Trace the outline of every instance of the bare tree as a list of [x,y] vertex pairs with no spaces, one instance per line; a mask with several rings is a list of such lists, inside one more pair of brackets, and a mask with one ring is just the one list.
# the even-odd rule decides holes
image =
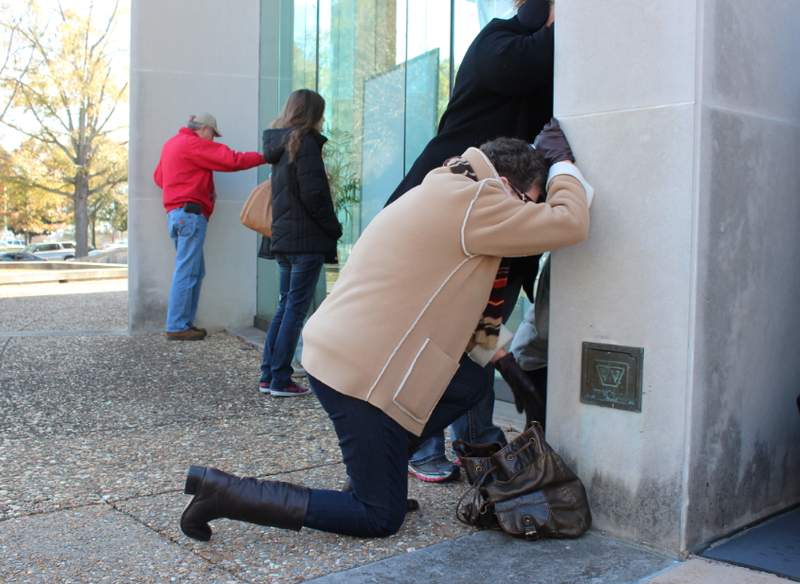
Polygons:
[[4,91],[0,108],[0,122],[4,119],[7,112],[17,96],[20,78],[26,75],[33,59],[35,49],[28,43],[24,42],[20,43],[22,24],[30,20],[32,16],[32,0],[25,0],[20,11],[16,12],[6,2],[0,3],[0,9],[7,17],[0,20],[0,50],[2,50],[2,62],[0,66],[0,82]]

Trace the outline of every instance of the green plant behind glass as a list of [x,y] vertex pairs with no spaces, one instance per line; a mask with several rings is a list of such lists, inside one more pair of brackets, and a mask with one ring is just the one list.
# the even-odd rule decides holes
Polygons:
[[345,130],[333,129],[325,133],[329,140],[322,151],[329,183],[334,202],[334,208],[337,214],[343,214],[350,222],[353,218],[353,207],[360,202],[360,186],[359,169],[354,157],[353,144],[354,139],[353,135]]

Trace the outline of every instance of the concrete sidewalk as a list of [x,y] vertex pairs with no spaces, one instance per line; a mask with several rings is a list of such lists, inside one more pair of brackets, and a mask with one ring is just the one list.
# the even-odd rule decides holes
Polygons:
[[[5,583],[174,582],[260,583],[265,582],[347,582],[620,583],[726,582],[730,584],[788,582],[774,576],[699,559],[681,563],[607,538],[595,530],[574,541],[519,542],[499,532],[478,532],[459,523],[454,516],[455,503],[466,487],[464,480],[437,486],[410,479],[410,495],[420,500],[421,510],[410,514],[400,532],[390,538],[370,540],[338,536],[305,529],[298,533],[222,520],[214,522],[214,538],[207,544],[188,539],[178,530],[179,515],[190,498],[181,493],[189,464],[213,465],[231,472],[300,483],[315,488],[339,488],[346,476],[333,428],[313,396],[295,399],[270,398],[256,390],[261,353],[237,337],[215,330],[204,342],[168,342],[163,334],[126,335],[127,295],[124,281],[113,281],[0,287],[0,541],[0,581]],[[516,414],[512,407],[499,421],[513,436]]]

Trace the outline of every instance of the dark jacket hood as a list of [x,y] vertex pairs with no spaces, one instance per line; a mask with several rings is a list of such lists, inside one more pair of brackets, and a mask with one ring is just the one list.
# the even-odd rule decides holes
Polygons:
[[[289,135],[293,128],[285,128],[267,129],[263,132],[262,141],[264,158],[271,164],[277,164],[280,159],[286,151]],[[321,148],[329,140],[316,130],[312,129],[308,135]]]

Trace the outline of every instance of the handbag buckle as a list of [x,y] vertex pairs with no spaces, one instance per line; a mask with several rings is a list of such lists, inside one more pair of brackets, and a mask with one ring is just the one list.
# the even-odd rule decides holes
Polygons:
[[524,533],[526,540],[531,541],[538,540],[539,536],[538,531],[532,517],[527,515],[523,517],[523,527]]

